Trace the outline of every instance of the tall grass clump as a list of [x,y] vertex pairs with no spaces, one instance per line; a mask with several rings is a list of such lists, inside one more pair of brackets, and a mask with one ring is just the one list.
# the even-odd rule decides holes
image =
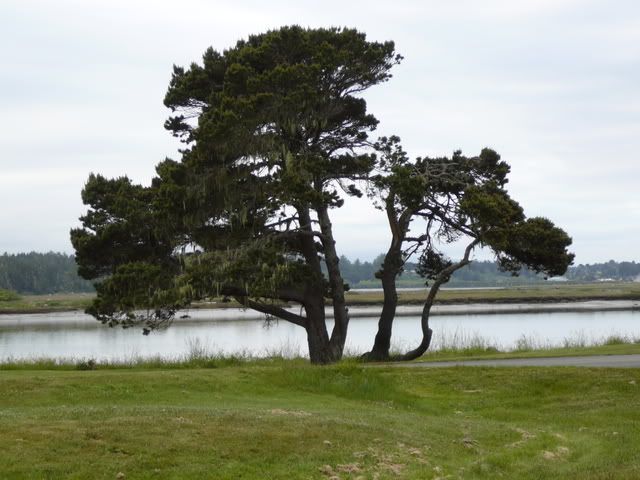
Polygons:
[[501,347],[499,343],[494,340],[482,336],[477,332],[466,332],[462,330],[456,330],[452,333],[448,334],[434,334],[431,349],[439,353],[455,353],[468,356],[484,353],[496,353],[500,351]]
[[640,344],[640,337],[616,333],[612,333],[607,336],[600,337],[590,336],[583,331],[574,332],[571,336],[559,340],[553,341],[547,338],[543,339],[533,334],[523,334],[518,337],[513,344],[504,345],[480,335],[476,332],[471,333],[459,330],[452,333],[438,334],[434,333],[432,344],[425,356],[430,358],[460,356],[480,356],[488,354],[501,353],[526,354],[536,352],[557,352],[562,350],[573,351],[575,355],[580,355],[580,350],[584,350],[588,354],[594,354],[586,351],[592,348]]
[[0,289],[0,302],[4,302],[17,301],[21,299],[21,296],[16,292],[12,290],[2,289]]
[[639,343],[640,338],[636,338],[626,335],[616,334],[612,334],[604,339],[602,345],[622,345],[626,344]]
[[562,342],[562,347],[567,349],[572,348],[586,348],[590,343],[597,344],[597,342],[590,342],[585,333],[582,331],[577,333],[572,337],[565,337]]
[[75,369],[75,363],[68,359],[37,358],[29,359],[16,359],[12,357],[7,357],[7,358],[0,360],[0,370],[10,371],[21,370],[71,370]]
[[537,336],[533,335],[522,334],[516,341],[515,346],[511,351],[516,352],[528,352],[545,350],[549,350],[555,347],[549,340],[543,341]]

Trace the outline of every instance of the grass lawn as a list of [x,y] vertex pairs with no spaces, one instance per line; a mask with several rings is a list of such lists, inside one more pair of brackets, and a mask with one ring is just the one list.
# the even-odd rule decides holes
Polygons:
[[278,361],[208,369],[180,368],[166,369],[126,368],[85,371],[28,369],[0,371],[0,478],[214,479],[437,479],[549,479],[640,479],[639,371],[631,369],[495,368],[412,369],[364,366],[349,362],[329,367],[312,367],[300,361]]

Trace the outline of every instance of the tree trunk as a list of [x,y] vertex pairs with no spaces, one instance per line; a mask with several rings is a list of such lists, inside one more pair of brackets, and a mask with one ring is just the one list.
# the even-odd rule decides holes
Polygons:
[[439,272],[427,296],[423,309],[421,317],[421,321],[422,339],[418,347],[406,353],[392,357],[391,360],[398,361],[410,361],[420,357],[427,351],[430,345],[433,331],[429,327],[429,320],[430,312],[436,296],[442,284],[448,282],[452,274],[457,270],[470,263],[469,257],[474,247],[479,243],[479,239],[475,239],[466,247],[463,259],[458,262],[453,264]]
[[375,337],[374,344],[370,352],[365,353],[362,358],[368,361],[384,361],[389,360],[389,354],[391,342],[393,321],[394,321],[398,298],[395,279],[397,274],[395,270],[386,266],[388,260],[385,258],[381,274],[381,278],[384,298],[383,305],[378,324],[378,330]]
[[[389,354],[392,335],[392,328],[398,301],[398,297],[396,285],[396,279],[403,267],[404,263],[402,256],[402,245],[407,233],[411,216],[411,210],[406,210],[397,218],[393,202],[389,202],[386,209],[392,237],[391,243],[385,256],[381,270],[377,276],[381,279],[383,291],[383,305],[378,324],[378,330],[371,350],[360,357],[368,361],[386,361],[390,359]],[[394,198],[390,195],[390,199]]]
[[442,283],[436,281],[430,290],[421,315],[421,321],[422,339],[420,344],[414,349],[408,352],[391,357],[389,358],[394,361],[410,361],[420,357],[427,351],[430,345],[433,333],[429,326],[430,311],[437,293]]
[[[344,339],[338,344],[338,348],[330,342],[326,324],[323,290],[322,285],[309,285],[305,292],[303,304],[306,312],[306,322],[305,327],[307,334],[310,361],[314,364],[325,364],[337,361],[341,358],[344,345]],[[317,249],[313,237],[307,235],[302,238],[302,252],[308,264],[317,276],[319,282],[322,277],[322,273]],[[300,205],[297,209],[302,230],[312,233],[311,219],[308,207]]]
[[324,322],[324,312],[320,313],[317,308],[307,308],[307,324],[306,328],[307,332],[307,343],[309,347],[309,360],[314,364],[324,365],[335,361],[329,346],[329,336],[327,333],[327,328]]
[[329,281],[331,292],[334,317],[334,326],[330,340],[331,356],[336,361],[342,358],[347,335],[349,320],[348,309],[346,305],[344,283],[339,266],[339,260],[335,246],[335,241],[333,236],[332,227],[326,206],[317,207],[318,218],[321,230],[323,236],[322,240]]

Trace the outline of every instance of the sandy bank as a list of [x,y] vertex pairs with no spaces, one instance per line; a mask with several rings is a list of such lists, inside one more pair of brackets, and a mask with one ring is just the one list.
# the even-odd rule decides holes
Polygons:
[[[640,300],[589,300],[587,301],[539,303],[482,303],[439,305],[432,307],[431,315],[503,314],[524,313],[578,312],[633,310],[640,310]],[[380,314],[381,308],[355,307],[349,310],[352,317]],[[415,304],[410,306],[398,306],[397,315],[420,315],[423,307]]]

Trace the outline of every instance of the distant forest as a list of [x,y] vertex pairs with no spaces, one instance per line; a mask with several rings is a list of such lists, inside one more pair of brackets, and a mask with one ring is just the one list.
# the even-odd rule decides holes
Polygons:
[[62,253],[42,253],[30,252],[32,253],[8,254],[0,255],[0,289],[12,290],[19,293],[32,294],[42,294],[67,292],[94,292],[93,284],[79,277],[77,273],[77,267],[73,256]]
[[[545,282],[544,276],[525,269],[521,270],[518,276],[513,276],[509,273],[501,272],[495,261],[473,261],[471,264],[455,272],[446,287],[501,286],[518,285]],[[609,262],[587,265],[571,266],[563,278],[569,281],[575,282],[616,281],[640,281],[640,262],[617,262],[610,260]],[[353,288],[364,287],[380,287],[380,282],[375,279],[375,273],[380,267],[385,255],[380,255],[371,262],[351,261],[342,255],[340,262],[341,270],[345,279]],[[416,264],[408,262],[405,267],[405,271],[398,281],[399,286],[421,286],[426,282],[415,273]]]
[[[26,294],[38,294],[80,292],[90,292],[94,290],[92,284],[77,275],[77,268],[73,256],[62,253],[32,253],[6,254],[0,256],[0,288]],[[516,277],[500,271],[494,261],[475,261],[466,267],[456,272],[446,287],[501,286],[518,285],[543,282],[545,278],[525,269]],[[612,280],[619,281],[640,281],[640,262],[616,262],[612,260],[605,263],[571,266],[564,278],[574,282],[588,282]],[[380,283],[375,277],[375,273],[380,267],[384,255],[380,255],[371,262],[351,261],[347,257],[341,256],[340,264],[344,279],[353,288],[379,287]],[[414,272],[416,264],[407,262],[405,271],[397,283],[402,287],[414,287],[423,286],[425,281]]]

